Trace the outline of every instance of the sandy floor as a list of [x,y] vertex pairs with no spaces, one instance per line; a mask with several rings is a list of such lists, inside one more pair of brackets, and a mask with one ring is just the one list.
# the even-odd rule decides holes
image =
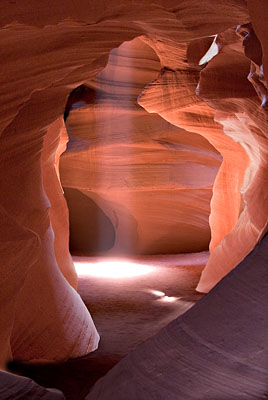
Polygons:
[[[137,345],[157,332],[171,321],[190,308],[190,307],[203,296],[194,291],[204,264],[208,257],[207,253],[163,256],[150,256],[134,258],[117,262],[124,269],[119,269],[115,277],[106,277],[114,266],[106,264],[104,270],[102,262],[107,262],[107,259],[74,257],[75,264],[80,275],[79,280],[79,293],[90,311],[101,338],[98,350],[85,357],[62,363],[37,365],[12,363],[10,369],[32,378],[42,385],[48,387],[56,387],[64,392],[67,399],[74,400],[83,399],[97,379],[104,375],[108,370]],[[120,277],[122,272],[124,276],[128,268],[131,276]]]

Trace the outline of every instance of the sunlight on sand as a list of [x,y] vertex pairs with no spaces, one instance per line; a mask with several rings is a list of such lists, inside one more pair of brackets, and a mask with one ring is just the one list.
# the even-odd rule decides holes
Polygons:
[[112,261],[92,262],[92,263],[80,261],[80,262],[75,261],[74,263],[76,271],[79,276],[90,276],[108,278],[116,279],[121,278],[130,278],[145,275],[153,272],[154,268],[150,266],[132,262],[126,261],[116,261],[114,260]]
[[165,302],[173,302],[177,300],[178,299],[179,299],[178,297],[168,296],[163,292],[161,291],[156,290],[152,290],[151,293],[156,296],[161,298],[158,300],[161,300]]

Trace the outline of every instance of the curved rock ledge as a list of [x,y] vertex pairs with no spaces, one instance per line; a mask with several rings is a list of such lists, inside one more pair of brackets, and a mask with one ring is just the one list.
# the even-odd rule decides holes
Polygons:
[[40,386],[33,381],[25,377],[16,376],[12,374],[0,371],[0,395],[2,399],[17,399],[30,400],[34,399],[47,400],[62,400],[66,398],[60,391],[53,389],[46,389]]
[[[213,196],[211,204],[210,224],[212,237],[210,245],[211,255],[197,288],[200,292],[207,292],[251,251],[267,230],[267,200],[260,182],[265,185],[266,177],[263,167],[267,163],[266,148],[267,116],[265,108],[261,107],[258,94],[255,90],[255,86],[250,84],[251,72],[250,62],[244,54],[241,40],[234,31],[228,29],[225,33],[219,34],[215,42],[218,47],[218,52],[205,67],[190,65],[182,61],[192,57],[193,50],[206,48],[203,38],[195,42],[195,47],[183,45],[178,49],[174,49],[173,54],[177,50],[177,57],[181,59],[180,69],[163,69],[158,78],[144,89],[138,101],[147,111],[157,113],[170,122],[189,131],[196,132],[207,138],[223,156],[223,161],[213,187]],[[157,52],[158,45],[154,40],[152,44]],[[199,61],[204,54],[200,53]],[[258,212],[255,211],[258,201]],[[219,122],[223,128],[213,121]]]
[[[1,60],[0,87],[0,206],[1,226],[0,233],[1,269],[0,296],[0,367],[5,368],[6,361],[13,357],[22,360],[54,360],[80,356],[96,348],[99,338],[88,311],[75,291],[76,277],[67,248],[68,231],[67,212],[57,174],[57,162],[65,141],[62,119],[70,91],[87,82],[92,82],[107,63],[110,51],[125,42],[140,36],[152,48],[161,62],[160,76],[142,92],[138,103],[151,113],[157,113],[170,123],[194,134],[201,134],[223,155],[223,161],[215,182],[211,204],[210,226],[212,232],[211,255],[198,287],[199,291],[208,291],[246,256],[267,231],[267,78],[268,74],[267,4],[264,0],[221,0],[216,3],[211,0],[174,0],[136,1],[126,5],[125,0],[115,2],[77,0],[36,2],[32,0],[9,1],[3,0],[0,5],[0,48]],[[220,375],[215,375],[216,385],[209,388],[212,398],[218,395],[220,386],[230,399],[238,395],[237,389],[247,398],[262,398],[267,380],[265,365],[267,356],[263,334],[266,330],[266,294],[265,255],[267,251],[265,239],[245,261],[193,310],[185,315],[183,326],[176,322],[160,334],[167,337],[171,344],[178,343],[171,330],[181,333],[181,345],[194,342],[184,327],[195,318],[199,344],[206,334],[201,331],[211,324],[214,337],[206,343],[216,343],[220,351],[206,345],[184,364],[181,358],[182,369],[189,377],[193,373],[206,399],[205,378],[209,371],[214,371],[220,353]],[[154,367],[153,360],[157,355],[154,338],[148,345],[148,362],[139,361],[139,350],[122,363],[130,368],[124,371],[125,385],[131,381],[131,360],[146,366],[161,375],[165,360]],[[234,32],[238,24],[247,33],[261,41],[256,54],[250,47],[250,36],[243,40]],[[121,363],[107,379],[114,376],[114,393],[125,393],[116,375],[121,369]],[[203,363],[204,355],[212,368],[202,373]],[[231,386],[222,387],[222,376],[230,378]],[[162,380],[162,390],[172,394],[174,386],[169,389]],[[192,381],[184,377],[183,394]],[[144,390],[140,398],[145,398],[146,388],[142,383],[136,390]],[[60,207],[65,219],[61,222],[56,213]],[[176,346],[168,354],[171,358],[177,354]],[[211,35],[218,35],[212,43],[208,50]],[[256,320],[253,328],[248,322],[252,320],[252,314]],[[227,374],[235,367],[234,378]],[[141,357],[147,361],[146,348]],[[237,337],[246,337],[246,345]],[[135,369],[136,379],[143,381]],[[90,397],[97,395],[99,385]],[[225,360],[226,350],[231,361]]]
[[[154,336],[139,346],[113,368],[105,377],[98,381],[86,398],[88,400],[132,400],[163,399],[178,400],[182,399],[197,400],[237,400],[246,399],[250,400],[265,399],[267,395],[267,356],[268,350],[266,337],[268,326],[268,320],[264,317],[268,306],[267,291],[268,287],[267,270],[268,239],[267,235],[263,240],[247,258],[192,308]],[[251,321],[254,314],[254,323]]]
[[[221,157],[208,142],[199,135],[175,127],[157,115],[149,114],[141,107],[137,105],[137,97],[144,86],[156,77],[160,69],[159,60],[152,48],[145,44],[145,38],[141,37],[125,43],[111,52],[107,65],[94,80],[87,81],[85,87],[80,89],[80,104],[77,98],[77,90],[70,96],[69,103],[74,102],[67,119],[67,128],[70,138],[67,151],[61,158],[60,167],[61,180],[64,188],[77,188],[80,192],[80,197],[85,196],[96,204],[112,223],[115,231],[115,242],[109,250],[109,254],[172,254],[204,251],[208,249],[210,238],[210,230],[208,222],[213,184],[221,162]],[[79,251],[83,254],[97,254],[106,247],[106,236],[107,224],[102,226],[100,212],[98,219],[98,227],[93,223],[94,214],[92,209],[91,217],[95,238],[95,248],[89,244]],[[82,203],[77,201],[76,205],[67,191],[72,222],[81,210]],[[81,230],[71,224],[71,239],[82,244]],[[90,210],[86,208],[83,220],[86,221]],[[90,225],[89,219],[86,225]]]

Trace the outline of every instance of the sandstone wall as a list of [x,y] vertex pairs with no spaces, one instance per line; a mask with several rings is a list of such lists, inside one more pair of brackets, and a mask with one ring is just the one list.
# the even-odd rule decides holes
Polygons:
[[[171,0],[125,2],[87,1],[53,1],[39,2],[22,0],[18,2],[3,0],[0,5],[1,100],[0,117],[0,167],[1,180],[0,203],[1,227],[0,233],[1,269],[0,298],[0,351],[2,368],[10,357],[22,359],[61,359],[83,355],[97,346],[98,337],[90,316],[78,296],[65,277],[75,286],[75,276],[65,245],[56,251],[58,230],[63,229],[63,237],[67,240],[67,220],[61,228],[53,215],[53,207],[57,208],[56,199],[61,204],[66,218],[66,211],[54,168],[55,159],[47,160],[44,152],[50,144],[43,140],[48,133],[55,135],[51,140],[58,140],[61,130],[62,118],[68,96],[73,89],[88,81],[92,81],[105,65],[110,51],[126,41],[143,36],[159,57],[162,69],[157,80],[142,92],[139,102],[147,111],[157,113],[169,122],[190,132],[201,134],[222,154],[223,161],[214,186],[210,224],[212,233],[211,256],[197,289],[206,292],[251,251],[267,229],[266,173],[267,155],[266,147],[267,117],[266,95],[267,91],[267,31],[265,19],[267,5],[265,1],[221,0],[217,2],[190,0],[177,1]],[[262,54],[250,56],[250,60],[243,55],[242,41],[233,33],[236,26],[248,24],[251,20],[256,34],[261,43]],[[192,57],[201,60],[211,39],[202,39],[219,33],[214,45],[217,55],[206,64],[198,66],[195,59],[191,65],[186,63],[188,47],[194,39],[196,47],[200,49],[200,57]],[[46,185],[45,165],[49,167],[57,195],[54,199]],[[56,144],[50,150],[55,154]],[[247,73],[250,79],[251,85],[247,82]]]
[[[110,254],[164,254],[194,252],[207,250],[210,240],[209,216],[212,187],[221,162],[221,156],[202,136],[175,127],[155,114],[150,114],[137,104],[137,98],[144,87],[158,75],[161,66],[156,53],[141,37],[125,43],[111,52],[107,66],[97,76],[95,80],[87,81],[79,100],[76,91],[72,94],[74,103],[67,119],[67,128],[70,139],[67,151],[61,158],[60,169],[62,185],[66,188],[71,187],[79,190],[99,207],[109,219],[115,231],[110,234],[116,238],[110,240],[106,232],[111,229],[102,219],[100,212],[95,206],[97,216],[85,206],[84,215],[81,211],[83,196],[76,196],[76,204],[70,191],[66,190],[71,216],[71,245],[75,241],[72,251],[80,250],[82,254],[96,254],[107,248]],[[86,241],[83,236],[90,238],[85,246],[79,245]],[[73,221],[79,213],[81,222]],[[164,96],[159,92],[159,100],[164,101]]]

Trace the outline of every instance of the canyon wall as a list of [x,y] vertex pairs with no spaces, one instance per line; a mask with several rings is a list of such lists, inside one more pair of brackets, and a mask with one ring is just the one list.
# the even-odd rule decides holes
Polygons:
[[[194,252],[208,250],[210,239],[209,217],[212,187],[221,162],[221,156],[202,136],[176,127],[155,114],[150,114],[137,104],[137,97],[146,84],[156,78],[160,70],[160,62],[155,52],[141,37],[125,43],[111,52],[107,65],[97,76],[95,80],[87,81],[84,87],[79,89],[81,94],[78,101],[76,91],[70,96],[69,104],[73,96],[74,102],[67,119],[67,128],[70,139],[67,150],[61,158],[60,167],[61,182],[64,188],[70,212],[71,249],[82,254],[95,254],[109,250],[108,254],[164,254]],[[105,214],[113,228],[109,227],[101,213]],[[84,203],[84,213],[80,210]]]
[[266,235],[260,244],[234,269],[215,287],[193,307],[143,343],[139,345],[97,382],[85,400],[145,400],[149,399],[190,400],[258,400],[267,398],[267,362],[268,350],[267,339],[268,321],[266,317],[268,302],[267,294],[268,284],[267,260],[268,246],[268,236]]
[[[205,49],[206,39],[200,39],[188,45],[182,45],[180,49],[173,49],[174,55],[177,50],[183,60],[189,59],[190,63],[183,62],[178,70],[164,70],[157,80],[143,90],[138,102],[150,112],[156,112],[172,123],[190,131],[197,132],[208,139],[223,156],[223,161],[214,185],[211,206],[210,222],[212,237],[210,248],[211,254],[197,289],[203,292],[209,291],[219,280],[242,260],[252,249],[265,232],[267,224],[267,203],[261,182],[266,182],[266,175],[263,167],[266,163],[266,141],[265,137],[267,129],[266,112],[261,106],[259,98],[253,86],[248,79],[252,61],[245,56],[241,38],[233,28],[218,35],[206,55],[208,62],[206,66],[199,65],[204,57],[203,52],[198,55],[198,49]],[[212,58],[208,60],[214,45],[217,49]],[[259,210],[255,210],[258,201]],[[165,103],[159,99],[165,98]],[[245,29],[251,29],[248,25]],[[154,42],[154,46],[159,46]]]
[[[267,140],[267,56],[268,46],[266,22],[267,5],[264,1],[222,0],[217,2],[190,0],[177,1],[168,0],[126,2],[86,1],[48,1],[37,4],[33,1],[12,2],[5,0],[0,3],[1,80],[0,137],[0,167],[1,181],[0,204],[1,226],[0,250],[2,258],[0,292],[0,340],[1,368],[12,357],[24,360],[53,360],[79,356],[95,349],[98,341],[98,335],[88,312],[75,290],[76,278],[68,250],[68,230],[67,211],[57,173],[58,158],[63,149],[66,134],[63,127],[64,110],[70,92],[83,84],[92,85],[97,75],[106,65],[110,51],[125,42],[139,37],[152,48],[160,61],[161,70],[158,77],[141,91],[138,103],[149,113],[153,114],[147,132],[160,125],[166,141],[166,133],[180,132],[178,138],[185,131],[188,138],[175,143],[185,149],[187,141],[201,134],[221,155],[223,160],[214,184],[210,216],[211,240],[210,247],[211,255],[198,287],[200,291],[207,292],[252,250],[267,230],[267,192],[266,188]],[[200,137],[188,153],[200,151],[201,166],[210,171],[220,164],[218,154]],[[139,148],[135,154],[137,163],[140,155],[146,158],[146,143],[141,142],[142,131],[138,130],[137,135]],[[156,131],[155,156],[167,154],[165,144]],[[82,110],[70,112],[69,121],[76,115],[79,126],[88,115]],[[91,178],[93,188],[100,190],[101,183],[97,183],[98,167]],[[144,239],[150,235],[152,219],[148,217],[147,228],[142,234]],[[180,169],[175,149],[171,158],[175,171]],[[139,124],[144,125],[147,116],[138,109]],[[204,172],[204,189],[211,186],[212,175],[208,181]],[[95,145],[92,157],[104,156]],[[166,176],[159,167],[157,173],[164,183]],[[174,187],[181,175],[176,173],[173,179]],[[186,177],[179,182],[183,187],[188,181]],[[104,197],[102,206],[108,214],[106,207]],[[153,244],[147,239],[148,246],[154,248]],[[117,146],[120,155],[124,149]],[[58,214],[60,208],[62,213],[62,220]],[[131,219],[126,211],[126,220]],[[201,222],[201,231],[206,224]]]

